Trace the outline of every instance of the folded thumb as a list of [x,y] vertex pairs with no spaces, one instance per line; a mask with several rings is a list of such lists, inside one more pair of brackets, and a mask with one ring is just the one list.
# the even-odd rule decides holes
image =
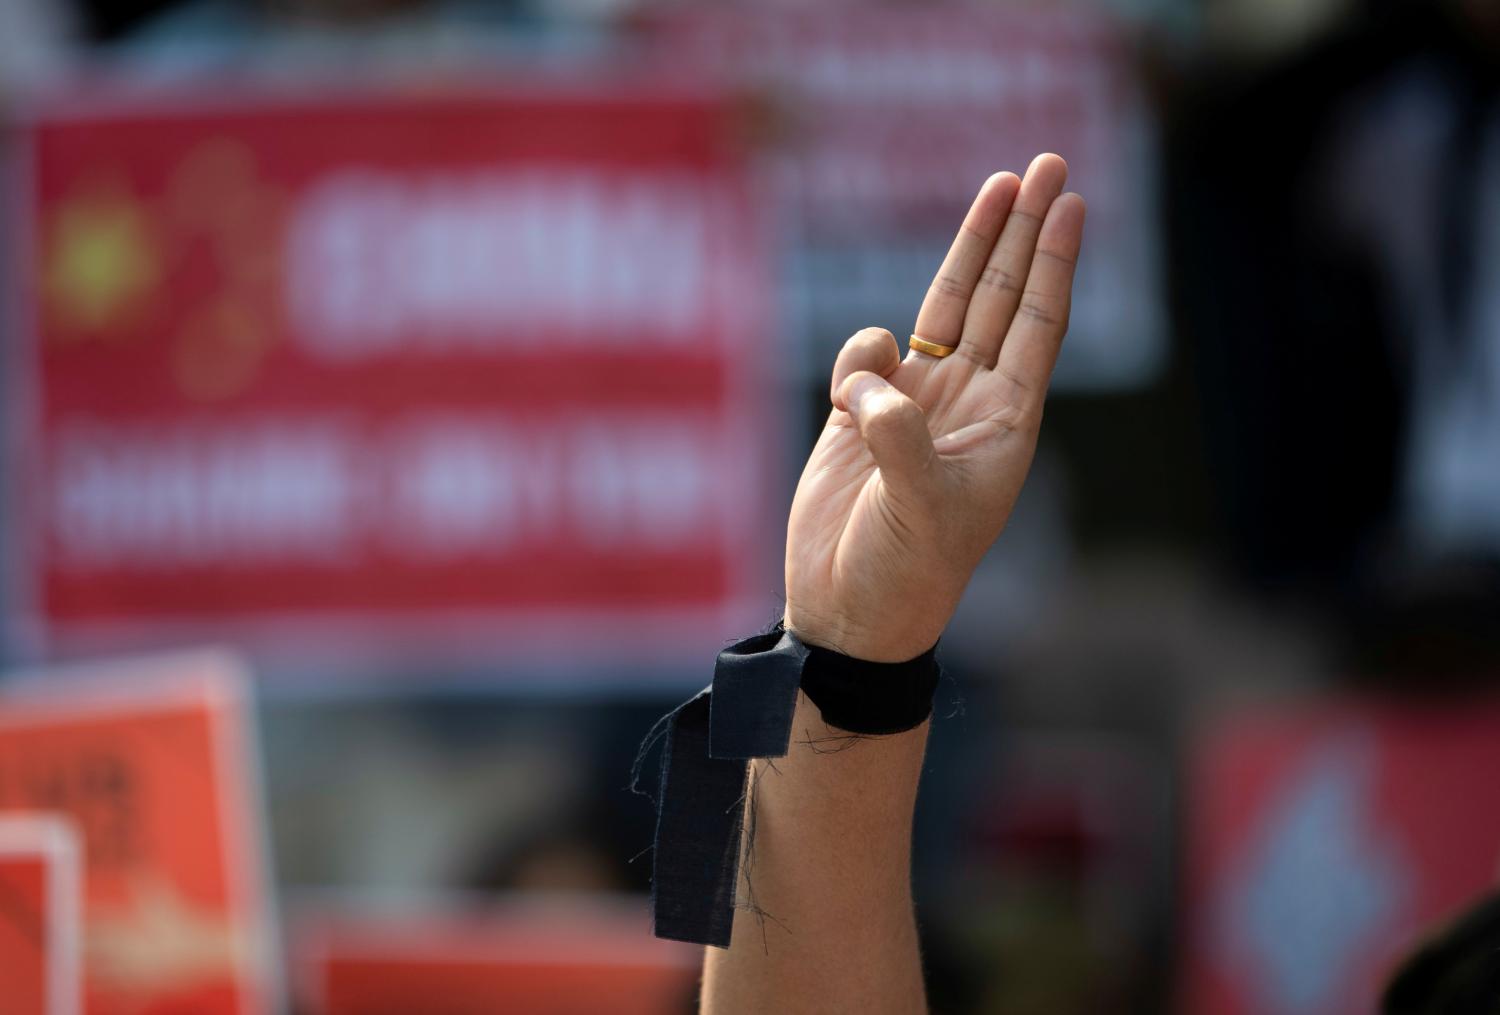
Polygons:
[[846,380],[843,391],[850,414],[887,482],[899,485],[914,485],[920,483],[933,465],[936,457],[924,414],[917,404],[877,374],[863,370],[853,374]]

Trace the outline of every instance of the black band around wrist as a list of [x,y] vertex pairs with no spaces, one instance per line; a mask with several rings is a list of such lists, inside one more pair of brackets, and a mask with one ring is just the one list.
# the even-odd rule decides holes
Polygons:
[[652,896],[656,936],[721,947],[729,944],[738,874],[749,759],[784,757],[788,751],[798,688],[818,707],[826,724],[848,733],[867,736],[889,735],[914,728],[929,717],[939,672],[934,648],[905,663],[877,663],[856,659],[830,649],[806,645],[779,623],[771,631],[737,642],[719,654],[712,685],[660,720],[646,740],[636,761],[632,785],[637,785],[644,756],[663,737]]
[[804,646],[807,653],[802,672],[801,690],[818,707],[826,724],[851,733],[870,735],[888,735],[914,728],[929,717],[939,676],[935,645],[920,656],[902,663],[880,663],[856,659],[833,650],[814,646]]

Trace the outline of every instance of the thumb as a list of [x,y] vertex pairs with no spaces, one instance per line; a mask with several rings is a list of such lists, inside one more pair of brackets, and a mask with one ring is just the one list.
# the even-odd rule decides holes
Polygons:
[[877,374],[867,371],[860,371],[850,375],[842,387],[843,401],[888,484],[909,489],[920,487],[936,464],[937,458],[923,412],[916,403]]

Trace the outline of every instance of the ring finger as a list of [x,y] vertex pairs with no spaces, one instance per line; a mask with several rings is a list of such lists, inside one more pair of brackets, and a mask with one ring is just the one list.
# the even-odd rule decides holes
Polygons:
[[[927,293],[917,317],[914,336],[940,346],[955,347],[959,344],[970,300],[1020,188],[1020,181],[1013,173],[1003,172],[991,176],[981,188]],[[915,350],[911,355],[914,359],[936,362],[938,358]]]

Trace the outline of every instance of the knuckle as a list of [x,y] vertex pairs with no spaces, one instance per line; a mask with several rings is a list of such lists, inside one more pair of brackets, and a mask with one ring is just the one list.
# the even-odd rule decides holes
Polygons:
[[1039,231],[1043,221],[1043,217],[1035,212],[1013,207],[1009,214],[1009,218],[1017,221],[1030,229]]
[[912,402],[897,392],[891,391],[876,395],[864,409],[866,428],[876,433],[892,433],[908,428],[914,417],[920,415],[920,409]]
[[1066,324],[1067,310],[1058,307],[1052,302],[1039,297],[1028,295],[1022,299],[1017,310],[1017,314],[1039,324],[1050,327],[1060,327]]
[[1076,267],[1076,258],[1065,253],[1053,249],[1043,248],[1039,247],[1036,252],[1038,256],[1050,259],[1060,263],[1070,270]]
[[980,285],[991,290],[1007,293],[1018,293],[1022,290],[1020,281],[1015,273],[1001,266],[992,265],[986,268],[980,277]]
[[954,355],[973,366],[981,368],[988,368],[993,358],[990,348],[981,346],[980,342],[973,340],[965,340],[957,348]]
[[951,275],[940,274],[934,280],[930,288],[931,293],[951,299],[966,300],[971,296],[971,287],[962,280]]

